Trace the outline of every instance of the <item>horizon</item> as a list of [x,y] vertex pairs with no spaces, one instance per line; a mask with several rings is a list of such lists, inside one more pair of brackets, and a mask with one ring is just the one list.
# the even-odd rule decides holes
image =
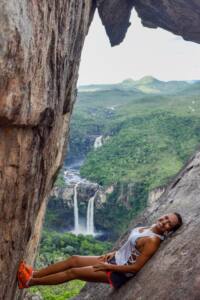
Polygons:
[[181,80],[176,79],[178,80],[162,80],[151,75],[144,75],[144,76],[138,79],[129,78],[125,78],[124,80],[117,82],[112,82],[104,83],[106,82],[100,83],[95,83],[81,84],[76,86],[78,87],[94,85],[111,85],[120,84],[127,80],[132,80],[134,82],[141,81],[143,79],[148,77],[156,80],[162,82],[173,82],[171,81],[176,82],[176,81],[179,82],[186,82],[190,84],[192,84],[196,82],[200,81],[200,79],[183,80],[179,79]]

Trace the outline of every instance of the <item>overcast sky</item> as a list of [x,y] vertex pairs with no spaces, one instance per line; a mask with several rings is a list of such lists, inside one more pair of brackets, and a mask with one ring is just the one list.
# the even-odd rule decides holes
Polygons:
[[111,47],[109,41],[99,17],[96,13],[84,45],[79,73],[78,85],[97,83],[116,83],[128,78],[137,79],[147,75],[151,75],[161,80],[185,80],[200,79],[200,44],[185,41],[180,37],[161,29],[150,29],[142,26],[140,20],[137,16],[136,12],[133,12],[130,20],[132,24],[129,28],[124,40],[119,46]]

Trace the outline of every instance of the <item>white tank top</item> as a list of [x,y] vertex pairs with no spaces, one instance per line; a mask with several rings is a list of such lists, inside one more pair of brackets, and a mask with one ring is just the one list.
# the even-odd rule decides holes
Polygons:
[[142,233],[138,230],[143,228],[139,227],[132,230],[130,235],[127,241],[115,254],[115,260],[117,265],[123,265],[129,263],[133,263],[137,260],[133,258],[132,259],[132,254],[134,254],[134,256],[138,256],[141,254],[136,248],[136,242],[138,238],[142,237],[146,237],[157,236],[162,240],[164,240],[164,237],[153,232],[152,232],[150,228],[143,229]]

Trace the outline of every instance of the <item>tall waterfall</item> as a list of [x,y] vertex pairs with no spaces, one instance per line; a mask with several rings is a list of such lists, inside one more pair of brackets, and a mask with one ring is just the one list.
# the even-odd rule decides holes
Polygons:
[[74,187],[74,232],[75,234],[79,234],[80,231],[79,226],[79,221],[78,206],[77,195],[77,191],[78,183],[76,183],[76,185]]
[[102,146],[102,142],[103,136],[98,136],[95,140],[94,145],[94,149],[96,149]]
[[87,210],[87,222],[86,229],[87,229],[86,233],[92,235],[96,234],[95,233],[94,226],[94,203],[96,192],[95,195],[89,199]]

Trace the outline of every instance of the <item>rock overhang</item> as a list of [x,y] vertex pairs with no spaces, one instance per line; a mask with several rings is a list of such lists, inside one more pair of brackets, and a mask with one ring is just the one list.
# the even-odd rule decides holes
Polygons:
[[130,18],[132,9],[134,8],[141,19],[143,26],[151,28],[157,28],[159,27],[178,35],[182,36],[184,40],[200,43],[200,2],[197,0],[188,1],[184,0],[177,1],[163,0],[158,1],[152,0],[96,0],[97,9],[100,17],[110,41],[112,47],[121,43],[125,37],[128,28],[131,24],[129,20]]

